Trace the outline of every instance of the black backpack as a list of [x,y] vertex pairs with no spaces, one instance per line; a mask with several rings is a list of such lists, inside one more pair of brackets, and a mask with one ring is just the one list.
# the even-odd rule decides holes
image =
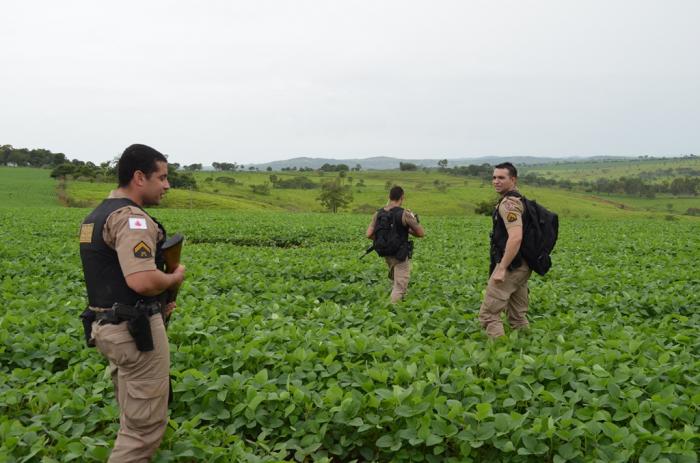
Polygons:
[[520,249],[520,253],[531,269],[540,275],[545,275],[551,267],[552,263],[550,255],[554,248],[558,237],[558,215],[550,211],[533,200],[529,200],[523,196],[516,193],[509,195],[518,197],[522,200],[524,208],[523,215],[523,238]]
[[395,207],[387,211],[382,208],[378,210],[374,229],[373,248],[379,256],[395,256],[400,260],[404,260],[408,255],[403,255],[405,249],[407,252],[407,232],[401,223],[404,210],[399,207]]

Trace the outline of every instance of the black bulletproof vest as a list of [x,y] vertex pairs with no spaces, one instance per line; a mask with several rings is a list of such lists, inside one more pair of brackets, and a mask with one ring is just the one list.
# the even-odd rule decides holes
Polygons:
[[[103,241],[103,228],[108,217],[115,211],[126,206],[140,207],[132,201],[126,198],[111,198],[105,200],[84,220],[82,224],[93,224],[91,243],[80,243],[80,253],[88,295],[89,305],[95,307],[110,307],[115,303],[133,305],[138,301],[151,302],[157,300],[158,296],[149,297],[140,295],[128,287],[120,266],[117,253]],[[162,239],[157,243],[155,260],[157,268],[163,271],[165,262],[162,250],[162,245],[165,240],[165,229],[152,217],[162,232]]]
[[[523,196],[516,191],[510,191],[504,195],[497,205],[493,214],[492,219],[493,225],[491,235],[491,247],[490,256],[491,260],[490,267],[490,273],[492,273],[495,268],[496,264],[500,262],[505,252],[506,243],[508,238],[508,234],[503,220],[498,211],[500,204],[506,196],[514,196],[520,198]],[[520,267],[523,262],[520,250],[516,255],[509,267],[510,270]]]

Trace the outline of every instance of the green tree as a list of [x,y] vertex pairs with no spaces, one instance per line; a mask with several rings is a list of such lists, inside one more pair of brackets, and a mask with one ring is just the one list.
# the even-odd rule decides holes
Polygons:
[[236,163],[228,163],[224,162],[220,163],[218,162],[214,162],[213,161],[212,166],[215,170],[228,171],[234,171],[238,169],[238,164]]
[[184,166],[184,170],[187,171],[193,172],[196,171],[201,171],[202,169],[202,164],[200,163],[192,163],[194,164],[186,165]]
[[341,184],[340,179],[336,179],[322,184],[320,196],[317,198],[325,208],[331,212],[336,213],[340,209],[345,207],[352,202],[353,198],[352,191],[349,186],[345,186]]
[[476,214],[481,215],[492,215],[494,212],[497,202],[498,204],[499,198],[495,197],[490,200],[485,200],[477,203],[474,210]]
[[55,167],[49,175],[53,178],[64,178],[75,173],[76,167],[69,163],[64,163]]
[[180,189],[197,190],[197,185],[195,177],[190,173],[183,173],[176,171],[170,172],[169,170],[168,175],[168,180],[170,184],[171,188]]

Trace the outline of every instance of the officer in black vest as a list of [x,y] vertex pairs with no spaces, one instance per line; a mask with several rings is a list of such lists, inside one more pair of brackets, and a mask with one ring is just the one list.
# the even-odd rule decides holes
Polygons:
[[523,235],[523,204],[517,191],[517,170],[513,164],[507,162],[495,166],[493,173],[493,186],[501,198],[493,214],[493,226],[491,236],[491,259],[490,274],[485,297],[480,309],[479,319],[488,336],[495,338],[505,335],[500,313],[505,311],[511,328],[518,329],[527,327],[528,295],[527,283],[532,271],[519,253]]
[[109,361],[120,411],[120,427],[109,462],[148,461],[157,450],[167,425],[167,410],[169,390],[169,347],[163,319],[176,307],[173,302],[164,308],[158,299],[164,292],[181,284],[184,278],[185,268],[181,265],[170,274],[165,274],[161,247],[166,237],[164,228],[144,211],[143,206],[158,205],[169,187],[167,160],[163,154],[145,145],[135,144],[126,148],[118,163],[119,186],[82,223],[80,231],[80,252],[90,307],[83,313],[88,341],[96,345]]

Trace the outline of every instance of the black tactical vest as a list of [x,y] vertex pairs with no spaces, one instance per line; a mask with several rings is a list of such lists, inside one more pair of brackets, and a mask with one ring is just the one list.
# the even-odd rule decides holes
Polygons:
[[[131,200],[126,198],[112,198],[104,200],[83,222],[83,224],[93,224],[90,243],[80,242],[80,252],[88,296],[89,306],[107,308],[118,302],[124,304],[133,305],[138,301],[151,302],[157,300],[158,296],[147,297],[134,292],[127,284],[119,263],[117,252],[106,244],[103,239],[103,228],[108,217],[115,211],[126,206],[133,206],[143,210]],[[165,230],[159,222],[155,221],[162,233],[162,239],[157,243],[155,260],[158,270],[164,270],[165,262],[162,249],[166,236]]]
[[[520,198],[523,196],[516,191],[510,191],[500,200],[496,207],[492,217],[492,231],[490,235],[491,241],[490,260],[490,274],[493,272],[497,264],[501,261],[504,254],[508,235],[504,222],[498,211],[500,204],[505,198],[505,196],[514,196]],[[516,269],[522,265],[523,261],[520,251],[519,251],[508,268],[510,270]]]

